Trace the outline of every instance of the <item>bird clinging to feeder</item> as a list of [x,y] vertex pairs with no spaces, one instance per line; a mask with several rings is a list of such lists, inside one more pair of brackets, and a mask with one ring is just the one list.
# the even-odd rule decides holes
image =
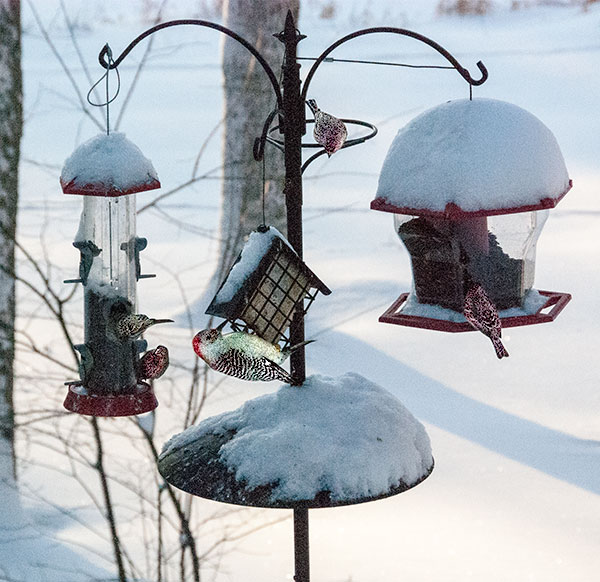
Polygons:
[[323,146],[326,152],[329,157],[343,146],[347,137],[347,129],[343,121],[331,115],[320,110],[314,99],[308,99],[307,104],[313,113],[315,120],[313,134],[316,142]]
[[485,335],[490,338],[499,359],[510,356],[502,343],[501,338],[501,322],[496,308],[494,304],[489,298],[481,285],[475,284],[466,294],[463,313],[468,322],[476,329],[480,331]]
[[117,321],[116,326],[117,333],[120,337],[125,338],[134,339],[146,331],[151,326],[162,323],[173,322],[173,319],[159,319],[151,318],[144,314],[130,314],[122,317]]
[[168,350],[165,346],[159,345],[155,349],[147,351],[140,360],[137,367],[137,376],[138,380],[154,380],[160,378],[166,371],[169,365],[169,354]]
[[194,336],[192,343],[195,353],[207,363],[212,369],[237,378],[249,381],[266,381],[277,380],[288,383],[293,383],[293,379],[289,373],[280,366],[289,356],[293,351],[313,341],[309,340],[283,350],[258,336],[242,332],[234,332],[223,335],[219,329],[207,329],[199,332]]

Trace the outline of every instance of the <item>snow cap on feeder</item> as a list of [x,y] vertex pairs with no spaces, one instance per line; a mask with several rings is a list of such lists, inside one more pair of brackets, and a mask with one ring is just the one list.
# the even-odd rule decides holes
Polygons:
[[371,204],[372,209],[394,213],[395,230],[411,255],[413,275],[413,294],[404,293],[381,317],[379,321],[446,331],[467,331],[473,329],[462,315],[467,292],[476,284],[480,284],[500,312],[503,327],[552,321],[571,298],[568,294],[534,290],[535,247],[548,213],[566,194],[572,186],[559,146],[552,132],[534,115],[513,104],[491,99],[451,101],[422,113],[398,132],[389,150],[381,171],[376,197]]
[[152,163],[144,156],[139,148],[126,138],[125,134],[116,132],[108,134],[100,134],[80,145],[66,161],[61,174],[60,181],[64,193],[106,197],[115,197],[160,188],[160,183]]
[[[233,328],[245,331],[251,331],[271,343],[277,343],[283,340],[287,346],[286,333],[298,305],[306,312],[319,291],[326,295],[332,293],[319,278],[307,267],[280,232],[275,227],[262,227],[251,233],[239,256],[205,312],[223,318],[230,322]],[[307,299],[307,305],[302,304]]]
[[139,352],[145,350],[146,342],[132,337],[125,337],[118,333],[120,322],[136,313],[137,292],[137,280],[155,276],[141,274],[139,254],[147,245],[147,240],[136,236],[136,193],[161,187],[150,160],[144,157],[140,150],[121,133],[99,135],[80,145],[67,160],[61,174],[60,182],[64,193],[84,195],[83,208],[78,231],[73,244],[80,252],[79,278],[67,280],[66,283],[82,283],[84,290],[84,318],[85,338],[84,343],[75,347],[80,355],[80,381],[69,382],[69,391],[64,405],[69,411],[96,416],[120,416],[141,414],[154,409],[158,404],[150,385],[138,377]]

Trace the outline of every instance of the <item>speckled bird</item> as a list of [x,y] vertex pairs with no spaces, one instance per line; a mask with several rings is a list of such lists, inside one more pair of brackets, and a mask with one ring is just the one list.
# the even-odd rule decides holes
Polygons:
[[118,335],[122,338],[134,339],[140,335],[153,325],[161,323],[174,322],[170,319],[158,319],[150,318],[144,314],[130,314],[120,318],[116,324],[116,330]]
[[154,380],[161,377],[165,372],[169,365],[169,353],[167,348],[162,345],[158,345],[155,349],[147,351],[138,362],[137,369],[137,376],[138,380]]
[[192,342],[195,353],[207,363],[212,369],[237,378],[250,381],[266,381],[277,380],[288,383],[292,383],[293,379],[289,373],[280,366],[294,350],[313,341],[309,340],[283,350],[258,336],[242,332],[234,332],[223,335],[218,329],[207,329],[197,333]]
[[496,308],[494,304],[490,299],[481,285],[475,283],[466,294],[463,313],[465,317],[474,328],[480,331],[485,335],[490,338],[499,359],[510,356],[501,341],[501,322]]
[[343,146],[347,137],[347,129],[343,121],[319,109],[314,99],[308,99],[307,104],[313,113],[315,120],[313,134],[315,141],[323,146],[329,157]]

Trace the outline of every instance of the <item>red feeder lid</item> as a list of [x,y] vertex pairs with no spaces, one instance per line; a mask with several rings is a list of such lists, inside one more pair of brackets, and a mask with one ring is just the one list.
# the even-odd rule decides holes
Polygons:
[[137,146],[127,139],[123,133],[99,134],[78,147],[66,161],[61,174],[60,181],[63,193],[107,197],[116,197],[159,188],[160,184],[154,167]]
[[135,392],[122,394],[102,395],[89,394],[82,384],[70,385],[68,393],[63,405],[69,411],[84,415],[104,417],[132,416],[142,414],[153,410],[159,405],[150,385],[144,382],[138,382]]
[[489,99],[464,99],[442,104],[419,115],[399,131],[391,145],[381,170],[376,198],[371,204],[372,209],[402,214],[454,219],[541,210],[554,207],[572,186],[559,146],[552,132],[538,118],[521,108],[506,102]]

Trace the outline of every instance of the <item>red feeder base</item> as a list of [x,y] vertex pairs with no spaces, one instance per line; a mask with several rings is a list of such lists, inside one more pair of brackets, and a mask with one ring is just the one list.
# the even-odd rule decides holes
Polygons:
[[79,414],[104,417],[130,416],[142,414],[153,410],[158,406],[158,402],[149,383],[139,382],[135,393],[107,395],[93,395],[88,393],[82,384],[69,385],[69,391],[63,405],[68,410]]
[[[410,293],[403,293],[379,318],[380,322],[447,332],[459,332],[476,331],[467,321],[457,322],[420,316],[402,314],[400,310]],[[540,307],[536,313],[528,315],[501,317],[502,328],[530,325],[553,321],[560,313],[571,299],[571,295],[566,293],[537,290],[542,295],[548,298],[546,303]]]

